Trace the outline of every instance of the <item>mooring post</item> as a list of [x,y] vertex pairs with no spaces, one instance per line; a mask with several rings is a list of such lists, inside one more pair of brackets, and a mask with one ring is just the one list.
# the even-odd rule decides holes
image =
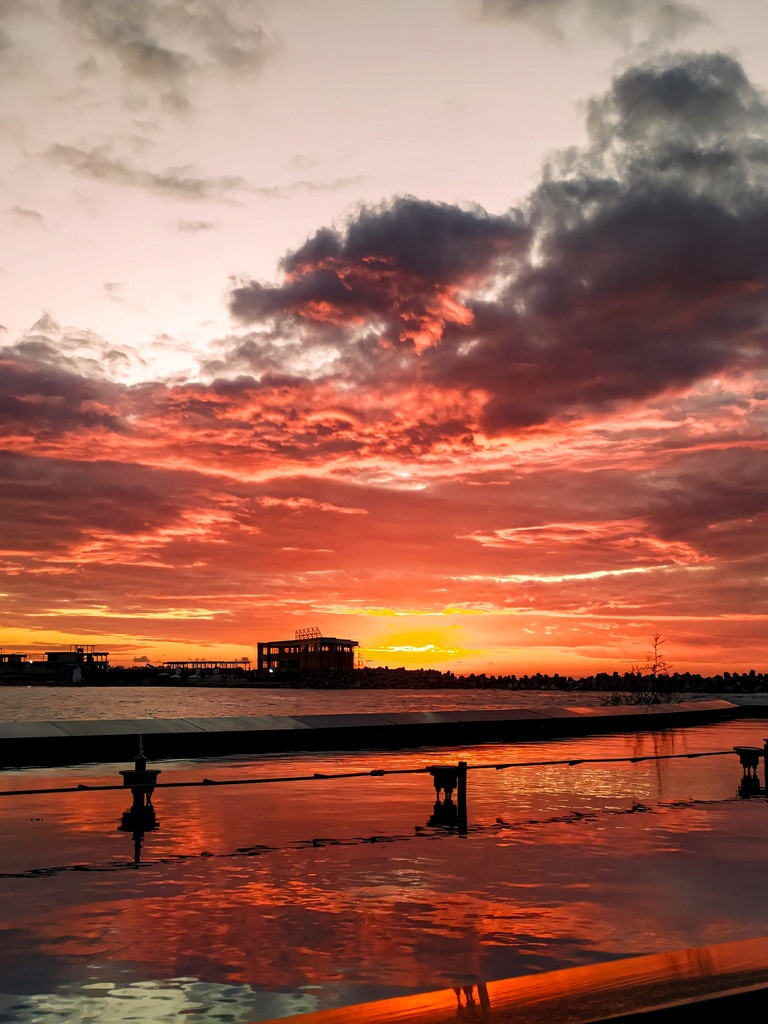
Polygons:
[[758,747],[740,745],[733,748],[739,757],[743,772],[739,788],[739,796],[746,797],[757,795],[760,791],[760,784],[757,772],[760,757],[764,756],[766,750]]
[[123,785],[130,788],[133,796],[133,808],[138,810],[146,806],[151,806],[151,798],[157,778],[162,771],[146,768],[147,760],[143,750],[143,738],[139,736],[139,751],[135,758],[134,769],[130,770],[122,770],[118,773],[123,777]]
[[467,762],[463,761],[458,761],[457,794],[458,826],[460,834],[466,834],[467,830]]
[[160,770],[146,768],[147,759],[143,749],[143,738],[139,735],[139,750],[134,760],[134,768],[120,771],[124,787],[130,788],[133,800],[132,806],[122,814],[119,830],[133,833],[134,847],[134,864],[137,868],[140,863],[142,844],[145,832],[156,830],[158,824],[151,798]]

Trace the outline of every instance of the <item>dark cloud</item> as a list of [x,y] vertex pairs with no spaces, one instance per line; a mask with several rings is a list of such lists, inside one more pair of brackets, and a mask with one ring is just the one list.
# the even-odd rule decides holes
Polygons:
[[233,316],[258,328],[230,352],[233,366],[257,372],[297,369],[310,350],[321,354],[322,373],[343,375],[363,385],[477,389],[487,396],[481,424],[487,432],[503,432],[559,419],[611,411],[623,403],[686,388],[709,375],[754,370],[768,363],[768,246],[768,109],[738,63],[725,55],[679,55],[652,60],[617,77],[607,95],[589,105],[589,146],[564,153],[550,165],[522,215],[492,216],[476,208],[464,209],[407,198],[360,211],[343,231],[323,229],[283,260],[284,283],[274,286],[253,282],[235,288],[230,299]]
[[105,148],[84,149],[56,143],[46,154],[51,162],[67,167],[74,173],[109,183],[131,186],[184,199],[199,199],[222,198],[244,185],[243,179],[238,177],[200,178],[189,173],[189,167],[167,169],[163,174],[135,168],[125,161],[110,156]]
[[499,260],[519,251],[527,235],[519,215],[492,216],[477,206],[463,208],[406,197],[374,208],[363,208],[342,233],[325,229],[318,232],[299,249],[284,258],[283,267],[288,274],[301,273],[319,263],[348,265],[369,264],[375,268],[386,267],[429,281],[438,280],[447,283],[461,283],[466,276],[487,271]]
[[[768,453],[756,449],[724,448],[720,450],[683,454],[673,461],[670,468],[657,474],[652,472],[647,483],[650,495],[648,521],[650,529],[663,540],[683,540],[696,548],[702,558],[732,560],[750,558],[763,560],[768,552]],[[764,561],[756,569],[765,580]]]
[[246,324],[265,321],[328,324],[341,328],[376,322],[387,344],[404,343],[418,348],[430,338],[435,339],[446,322],[460,320],[470,314],[461,304],[459,290],[493,274],[500,266],[512,262],[524,246],[528,235],[517,215],[493,216],[476,207],[465,209],[409,198],[399,198],[390,204],[362,209],[343,232],[324,228],[283,260],[285,284],[273,288],[253,281],[232,291],[231,308],[233,315]]
[[0,455],[0,481],[8,499],[3,508],[2,519],[6,536],[14,536],[17,547],[40,552],[60,549],[85,535],[110,531],[133,536],[174,523],[179,515],[177,503],[166,495],[172,476],[164,478],[151,469],[106,461],[78,463],[67,459],[43,459],[4,452]]
[[[3,434],[29,436],[41,441],[64,436],[69,432],[99,430],[121,433],[127,429],[125,421],[115,413],[111,402],[117,387],[108,385],[103,381],[88,380],[75,373],[52,367],[42,368],[34,363],[27,365],[22,361],[12,362],[7,359],[5,350],[0,350],[0,424]],[[23,359],[47,354],[43,345],[30,342],[17,348],[16,353]]]
[[[768,110],[735,61],[721,55],[669,57],[629,71],[616,79],[608,96],[592,105],[590,124],[593,145],[585,154],[572,154],[554,169],[530,199],[528,214],[534,233],[535,261],[509,286],[504,301],[478,310],[479,345],[472,358],[508,364],[509,393],[496,392],[487,412],[498,424],[534,422],[560,411],[609,408],[617,401],[642,398],[672,388],[682,388],[710,374],[764,365],[768,354],[765,294],[768,252],[763,240],[768,226]],[[510,334],[523,359],[508,363]],[[528,385],[522,397],[516,384]]]
[[627,42],[636,35],[646,40],[675,39],[706,20],[700,11],[693,5],[665,0],[480,0],[480,13],[483,18],[506,18],[527,22],[552,34],[565,35],[571,18],[583,19],[589,26],[598,28],[612,36]]

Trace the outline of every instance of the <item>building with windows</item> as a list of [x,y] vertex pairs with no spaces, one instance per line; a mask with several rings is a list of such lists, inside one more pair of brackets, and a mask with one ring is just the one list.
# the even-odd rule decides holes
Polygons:
[[341,670],[352,670],[355,666],[355,650],[359,641],[322,636],[318,629],[298,630],[293,640],[281,640],[258,643],[258,668],[260,673],[284,674],[309,673],[332,669]]
[[5,682],[12,681],[12,677],[17,677],[21,680],[40,683],[49,681],[53,682],[96,683],[107,678],[110,669],[108,652],[96,650],[94,645],[72,644],[67,650],[45,651],[45,660],[35,659],[25,653],[0,651],[0,674]]
[[90,670],[105,672],[109,671],[109,652],[97,652],[94,645],[70,645],[69,650],[62,650],[45,652],[46,656],[46,661],[49,666],[77,666],[86,667]]

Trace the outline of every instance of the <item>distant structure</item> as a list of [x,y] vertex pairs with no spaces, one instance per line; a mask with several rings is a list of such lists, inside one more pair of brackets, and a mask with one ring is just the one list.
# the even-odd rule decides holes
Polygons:
[[237,660],[216,660],[194,659],[167,661],[162,663],[158,678],[167,677],[170,685],[184,682],[193,685],[209,685],[216,686],[238,681],[242,682],[250,672],[251,663],[248,658]]
[[109,672],[109,652],[96,651],[95,645],[70,645],[68,650],[62,650],[45,652],[47,665],[60,666],[80,666],[90,672]]
[[30,659],[26,653],[16,652],[6,652],[0,649],[0,667],[7,667],[10,669],[17,669],[21,670],[21,666],[29,662]]
[[269,674],[290,674],[315,672],[331,669],[352,670],[355,666],[355,651],[359,641],[324,636],[316,626],[310,628],[297,630],[293,640],[277,640],[258,643],[258,668],[260,675]]
[[57,682],[94,684],[106,679],[110,669],[108,652],[95,650],[95,645],[74,644],[65,649],[45,652],[45,660],[35,660],[25,653],[0,651],[0,676],[8,683],[16,679],[33,682]]

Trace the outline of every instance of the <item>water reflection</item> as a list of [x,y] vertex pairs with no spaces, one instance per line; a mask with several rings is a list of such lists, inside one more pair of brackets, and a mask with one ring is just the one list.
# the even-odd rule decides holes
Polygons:
[[143,1024],[170,1024],[187,1018],[226,1024],[268,1016],[279,1017],[310,1012],[317,1007],[317,999],[309,993],[284,994],[254,991],[250,985],[204,983],[195,978],[187,977],[156,981],[99,981],[83,984],[76,981],[64,984],[49,992],[41,993],[21,993],[16,996],[0,998],[0,1012],[4,1021],[44,1024],[63,1024],[74,1021],[114,1024],[139,1021]]
[[457,1001],[456,1017],[460,1020],[470,1020],[487,1019],[490,1014],[490,1003],[488,997],[487,984],[481,983],[476,986],[466,986],[462,988],[453,987],[453,991]]
[[134,848],[134,866],[139,867],[141,858],[141,850],[145,833],[155,831],[159,825],[154,808],[151,804],[138,807],[134,804],[122,814],[119,831],[132,833]]
[[[663,1008],[677,1007],[677,1017],[707,1015],[706,1010],[746,1014],[761,1010],[768,981],[768,938],[676,951],[572,969],[558,970],[539,977],[509,979],[433,992],[417,997],[404,997],[309,1014],[300,1019],[305,1024],[445,1024],[450,1020],[492,1020],[502,1024],[538,1024],[544,1021],[590,1021],[652,1015],[654,1010],[660,1010],[664,1019],[669,1019]],[[731,1002],[727,1009],[716,1003],[697,1002],[727,994],[736,995],[738,1006]],[[699,1005],[679,1006],[694,1001]]]
[[761,788],[758,774],[759,762],[764,758],[765,750],[754,746],[738,745],[733,748],[739,759],[742,769],[742,776],[739,786],[739,795],[743,798],[765,795],[768,788],[768,765],[766,765],[766,788]]
[[[726,759],[469,772],[471,821],[461,833],[457,782],[447,793],[444,778],[425,774],[250,786],[156,789],[153,799],[163,824],[149,835],[148,820],[124,819],[129,833],[115,830],[124,794],[98,791],[0,800],[2,939],[8,954],[0,964],[0,1010],[12,1024],[44,1019],[44,1006],[67,1006],[58,1020],[85,1017],[76,1009],[104,1004],[104,1020],[162,1019],[130,1001],[166,991],[168,1020],[183,1012],[239,1022],[444,988],[476,1018],[481,985],[507,977],[762,934],[768,908],[768,888],[763,869],[766,801],[740,801],[735,795],[742,769],[734,752]],[[647,755],[656,749],[672,753],[754,744],[764,725],[738,723],[658,738],[619,736],[430,753],[434,767],[489,761]],[[340,771],[425,766],[425,752],[363,753],[302,758],[234,759],[214,764],[165,763],[162,778],[178,780]],[[37,783],[114,784],[114,766],[76,771],[5,773],[5,780],[26,789]],[[142,833],[141,871],[125,856],[127,836]],[[434,795],[447,820],[435,819]]]
[[[427,822],[428,827],[455,829],[462,835],[466,835],[467,829],[467,762],[461,761],[454,765],[431,765],[428,770],[433,780],[436,797],[432,814]],[[457,802],[453,803],[452,796],[455,789],[457,793]],[[441,791],[444,797],[441,802]]]
[[120,771],[124,786],[130,788],[133,802],[130,808],[123,813],[119,830],[125,832],[131,832],[134,844],[134,867],[140,866],[141,850],[145,832],[156,830],[159,825],[152,802],[152,796],[158,777],[162,772],[158,769],[147,769],[147,759],[143,751],[143,746],[140,739],[139,751],[135,759],[134,769]]

